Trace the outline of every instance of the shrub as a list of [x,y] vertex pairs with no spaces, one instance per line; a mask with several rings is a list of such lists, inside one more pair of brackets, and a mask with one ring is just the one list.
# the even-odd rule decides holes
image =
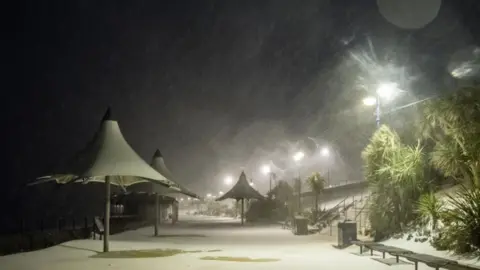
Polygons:
[[443,208],[442,203],[435,195],[433,192],[431,192],[422,195],[419,200],[416,211],[418,213],[421,224],[426,225],[430,225],[431,230],[436,230]]
[[448,202],[451,206],[446,209],[441,216],[441,220],[444,226],[441,230],[438,237],[433,238],[432,245],[440,249],[448,249],[459,254],[463,253],[478,252],[480,251],[480,189],[475,187],[470,189],[463,186],[460,191],[456,192],[454,196],[448,194]]

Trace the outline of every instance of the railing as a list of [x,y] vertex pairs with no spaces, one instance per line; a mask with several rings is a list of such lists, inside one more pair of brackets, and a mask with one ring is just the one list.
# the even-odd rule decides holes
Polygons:
[[[60,218],[52,222],[42,219],[28,229],[23,221],[19,222],[20,229],[16,232],[0,235],[0,256],[20,252],[31,251],[48,247],[72,240],[90,238],[92,231],[94,222],[94,218],[86,217],[82,219],[68,218]],[[128,229],[134,229],[135,224],[141,225],[137,216],[111,216],[111,234],[119,233]]]

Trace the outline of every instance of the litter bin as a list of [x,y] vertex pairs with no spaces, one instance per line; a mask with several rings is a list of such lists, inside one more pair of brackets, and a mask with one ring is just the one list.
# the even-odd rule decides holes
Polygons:
[[308,220],[304,217],[300,216],[296,216],[295,219],[295,234],[298,235],[308,235]]
[[341,247],[345,247],[351,245],[351,241],[357,240],[357,226],[356,222],[351,221],[348,221],[344,222],[338,223],[338,246]]

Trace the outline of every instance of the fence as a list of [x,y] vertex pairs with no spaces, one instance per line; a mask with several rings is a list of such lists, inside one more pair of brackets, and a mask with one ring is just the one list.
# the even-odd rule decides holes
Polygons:
[[[24,220],[19,220],[19,231],[0,235],[0,255],[4,255],[14,253],[41,249],[59,244],[68,241],[76,239],[85,239],[90,237],[93,229],[94,217],[85,217],[81,219],[72,217],[69,218],[64,217],[55,219],[41,219],[35,224],[29,223],[27,227]],[[110,220],[111,228],[111,234],[118,233],[130,229],[134,229],[145,225],[145,221],[139,219],[138,216],[112,216]]]

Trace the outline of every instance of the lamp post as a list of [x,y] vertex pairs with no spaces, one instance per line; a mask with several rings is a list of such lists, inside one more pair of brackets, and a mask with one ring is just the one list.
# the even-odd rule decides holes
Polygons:
[[[293,160],[296,162],[297,166],[297,171],[298,179],[297,177],[298,183],[298,205],[299,211],[300,213],[302,208],[301,199],[301,194],[302,186],[300,172],[300,161],[304,158],[305,154],[301,151],[297,151],[293,156]],[[295,186],[295,183],[294,184]]]
[[[323,147],[320,152],[321,156],[327,158],[331,157],[330,156],[330,151],[328,147]],[[327,162],[327,186],[330,185],[330,165],[328,161]]]
[[372,96],[364,98],[363,101],[364,105],[369,106],[377,105],[376,106],[376,123],[378,129],[380,127],[381,115],[381,98],[388,99],[392,99],[397,91],[398,91],[398,85],[395,83],[389,82],[387,83],[382,83],[378,85],[375,96]]
[[270,166],[268,165],[264,165],[261,167],[261,171],[264,175],[268,175],[269,177],[269,193],[271,193],[272,189],[272,181],[274,181],[275,175],[276,174],[272,172]]

